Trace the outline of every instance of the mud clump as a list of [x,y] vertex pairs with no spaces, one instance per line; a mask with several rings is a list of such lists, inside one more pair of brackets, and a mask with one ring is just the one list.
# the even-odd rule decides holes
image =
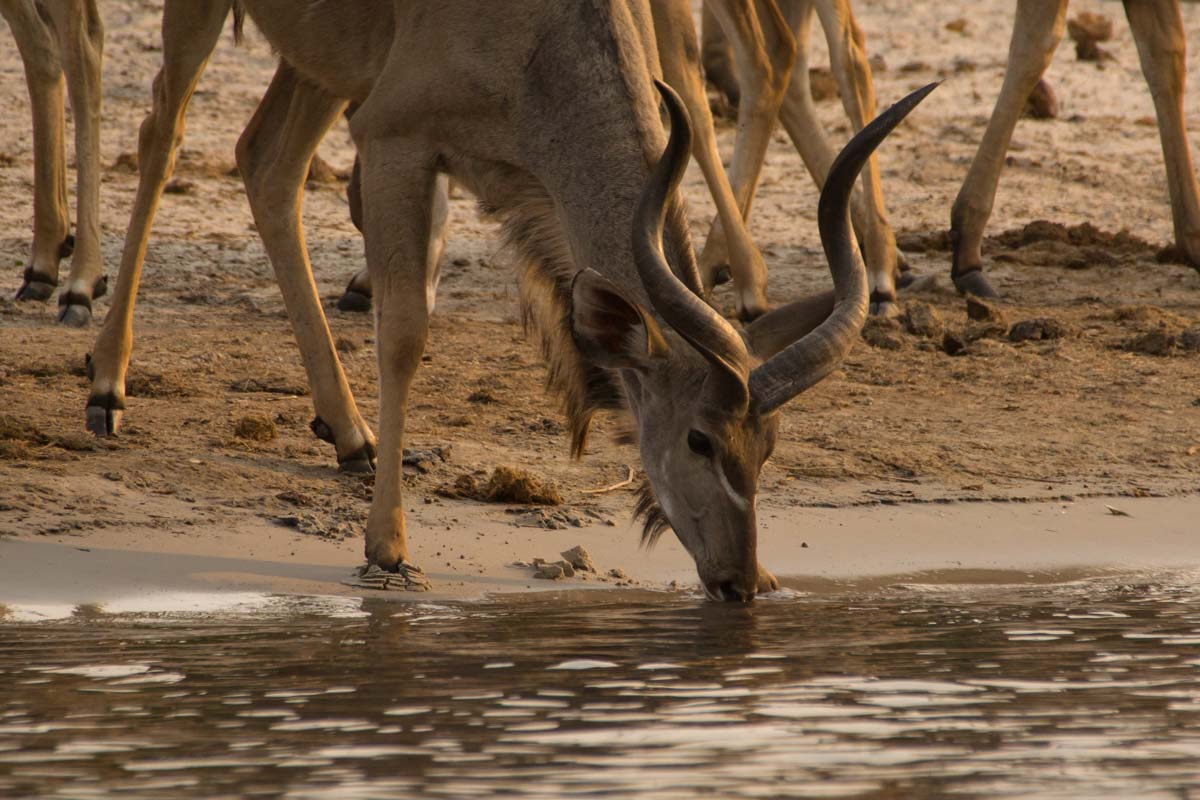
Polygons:
[[234,435],[243,440],[265,443],[274,440],[278,434],[276,426],[273,420],[267,417],[258,415],[248,415],[238,420],[234,428]]
[[483,502],[529,505],[560,505],[564,502],[561,493],[552,485],[544,482],[524,470],[502,465],[496,467],[488,480],[484,483],[477,475],[461,474],[454,482],[437,488],[434,492],[440,496],[453,499],[471,499]]
[[1090,223],[1068,226],[1046,220],[1035,220],[1020,228],[1009,230],[988,239],[989,243],[998,249],[1010,251],[996,255],[997,260],[1010,261],[1026,264],[1065,267],[1071,269],[1084,269],[1096,266],[1114,266],[1124,259],[1153,261],[1157,259],[1162,249],[1132,234],[1126,228],[1114,233],[1100,230]]
[[1075,43],[1077,60],[1100,62],[1114,58],[1108,52],[1098,46],[1098,43],[1110,40],[1113,34],[1113,24],[1111,18],[1104,15],[1087,12],[1082,12],[1067,21],[1068,34]]
[[874,348],[895,351],[904,349],[905,345],[900,325],[895,319],[878,317],[868,317],[864,324],[861,334],[862,338]]
[[135,372],[127,377],[126,384],[126,395],[130,397],[169,399],[189,397],[192,393],[189,388],[176,376],[170,373],[157,373]]
[[1128,339],[1123,345],[1123,349],[1132,352],[1155,356],[1168,356],[1175,349],[1177,342],[1177,337],[1164,325],[1158,328]]
[[1041,79],[1036,84],[1026,102],[1023,113],[1027,117],[1034,119],[1053,119],[1059,116],[1059,104],[1055,93],[1050,85],[1045,79]]
[[906,311],[902,318],[905,329],[912,335],[933,340],[942,340],[946,327],[943,317],[936,309],[927,303],[916,301],[910,301],[906,306]]
[[1004,328],[1007,333],[1007,320],[1004,314],[996,304],[969,294],[966,299],[966,309],[968,318],[973,321]]
[[163,194],[182,195],[189,195],[194,193],[196,186],[194,182],[183,178],[176,178],[169,181],[163,188]]
[[948,229],[940,231],[904,231],[896,233],[897,246],[901,251],[915,253],[938,252],[948,252],[953,248]]
[[1046,317],[1020,321],[1013,325],[1008,334],[1009,341],[1016,343],[1027,341],[1038,341],[1065,338],[1071,334],[1070,327],[1056,319]]

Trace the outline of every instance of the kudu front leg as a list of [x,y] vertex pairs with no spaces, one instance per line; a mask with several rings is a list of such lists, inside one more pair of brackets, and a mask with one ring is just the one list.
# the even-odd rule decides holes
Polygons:
[[373,434],[359,413],[339,361],[312,274],[301,218],[301,197],[310,162],[322,138],[335,121],[346,103],[300,77],[289,63],[281,62],[269,87],[236,147],[237,160],[255,221],[278,281],[312,392],[316,416],[312,424],[313,433],[336,446],[339,465],[346,472],[369,472],[373,466],[375,447]]
[[34,156],[34,222],[30,259],[23,272],[21,285],[14,296],[18,300],[45,301],[52,295],[58,283],[59,261],[71,254],[74,242],[70,235],[64,142],[64,79],[58,38],[38,12],[34,0],[0,0],[0,13],[9,25],[23,63],[32,117]]
[[[743,220],[747,222],[770,139],[790,77],[796,54],[796,42],[774,0],[706,0],[730,41],[734,51],[741,91],[738,113],[738,129],[729,177],[735,199]],[[714,223],[699,261],[702,274],[715,274],[728,259],[725,233],[718,218]]]
[[52,19],[59,41],[66,72],[75,128],[77,175],[76,206],[77,210],[73,253],[69,277],[59,297],[58,321],[72,327],[83,327],[92,320],[92,300],[104,294],[108,285],[102,276],[99,209],[100,159],[101,66],[104,34],[102,23],[94,0],[42,0]]
[[425,346],[437,270],[430,262],[437,195],[446,192],[446,182],[436,174],[434,156],[419,145],[397,137],[373,137],[369,119],[364,125],[357,118],[352,124],[362,160],[363,228],[367,262],[373,288],[379,379],[380,438],[375,487],[366,529],[365,554],[368,563],[405,576],[412,588],[422,588],[428,584],[409,556],[403,507],[402,459],[408,394]]
[[983,275],[981,249],[984,230],[992,209],[1000,175],[1013,131],[1030,93],[1048,66],[1063,33],[1067,0],[1018,0],[1006,71],[1002,87],[982,141],[951,211],[952,279],[959,292],[985,297],[998,296]]
[[92,388],[87,404],[87,428],[99,437],[117,433],[125,405],[125,377],[132,349],[132,325],[135,302],[150,229],[165,184],[173,167],[176,147],[182,139],[187,104],[219,36],[230,6],[228,1],[204,2],[197,0],[168,0],[164,8],[162,25],[163,65],[153,83],[153,108],[139,130],[139,180],[112,303],[96,343],[90,365]]
[[1155,105],[1166,170],[1176,244],[1179,251],[1194,268],[1200,270],[1200,192],[1193,168],[1185,121],[1183,103],[1186,74],[1186,43],[1178,0],[1126,0],[1125,9],[1138,49],[1141,66]]
[[[682,98],[691,118],[694,132],[693,154],[700,166],[715,203],[726,239],[729,265],[736,291],[738,315],[743,319],[754,319],[767,311],[766,291],[767,271],[761,255],[749,236],[718,152],[713,122],[700,71],[699,48],[689,0],[653,0],[652,9],[660,60],[665,80]],[[716,282],[716,263],[701,264],[701,277],[705,289],[710,290]]]

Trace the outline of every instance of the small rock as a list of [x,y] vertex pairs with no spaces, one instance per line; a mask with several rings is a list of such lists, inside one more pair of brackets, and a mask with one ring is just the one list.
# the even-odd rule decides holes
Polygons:
[[138,158],[136,153],[130,152],[122,152],[117,158],[110,167],[113,171],[122,172],[130,174],[137,174],[138,170]]
[[480,389],[470,394],[467,398],[468,402],[480,404],[494,404],[499,402],[495,395],[490,391],[486,389]]
[[335,344],[336,350],[341,353],[351,353],[356,352],[360,349],[360,345],[354,340],[344,337],[338,337]]
[[620,568],[613,568],[606,573],[607,577],[619,580],[624,580],[628,578],[627,574]]
[[907,62],[899,68],[902,73],[928,72],[932,70],[931,64],[920,60]]
[[543,563],[538,565],[534,574],[534,578],[546,580],[558,580],[565,577],[565,573],[562,567],[559,563]]
[[947,22],[944,26],[945,30],[957,33],[964,33],[968,26],[968,19],[960,17]]
[[1024,111],[1025,116],[1035,119],[1050,119],[1057,118],[1059,111],[1059,106],[1056,95],[1047,81],[1043,78],[1038,81],[1027,99]]
[[940,313],[933,307],[927,303],[916,301],[911,301],[906,304],[906,310],[902,320],[907,331],[911,334],[930,339],[941,339],[945,332],[945,323]]
[[273,420],[267,417],[256,415],[249,415],[239,419],[235,425],[234,432],[238,438],[260,442],[267,442],[277,438],[277,429]]
[[1048,340],[1062,338],[1068,335],[1069,331],[1068,327],[1059,321],[1052,318],[1044,317],[1020,321],[1013,326],[1008,334],[1009,340],[1015,343],[1026,341]]
[[588,552],[580,545],[560,553],[560,555],[576,569],[581,571],[592,572],[597,571]]
[[873,73],[883,73],[888,70],[888,66],[883,56],[879,54],[875,54],[869,57],[869,65]]

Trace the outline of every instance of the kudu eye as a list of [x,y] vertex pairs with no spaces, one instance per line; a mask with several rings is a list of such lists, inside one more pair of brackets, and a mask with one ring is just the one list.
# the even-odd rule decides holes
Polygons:
[[705,457],[711,457],[715,454],[712,443],[708,436],[697,430],[693,429],[688,432],[687,441],[689,447],[693,453]]

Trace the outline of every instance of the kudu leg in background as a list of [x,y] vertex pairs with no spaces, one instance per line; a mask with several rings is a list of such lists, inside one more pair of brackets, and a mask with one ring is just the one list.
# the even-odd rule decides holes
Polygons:
[[[700,69],[698,43],[689,0],[654,0],[651,4],[658,50],[665,80],[683,99],[693,124],[693,155],[700,166],[715,202],[727,245],[728,261],[736,291],[739,316],[744,319],[756,318],[767,310],[766,292],[767,272],[761,255],[748,234],[742,216],[742,209],[735,198],[718,152],[714,126]],[[718,264],[710,262],[702,266],[702,279],[706,290],[714,286]]]
[[76,328],[90,323],[92,316],[92,299],[103,294],[107,288],[102,276],[99,207],[100,155],[101,66],[103,45],[103,26],[94,0],[42,0],[58,36],[72,109],[75,132],[77,173],[75,241],[69,277],[59,297],[59,321]]
[[706,2],[702,7],[701,40],[701,59],[704,75],[707,81],[713,84],[732,106],[737,106],[740,101],[740,87],[734,67],[734,57],[728,41],[721,29],[721,25]]
[[137,291],[152,221],[165,184],[173,168],[176,148],[183,137],[185,109],[223,28],[230,6],[229,2],[200,2],[196,0],[167,0],[162,23],[163,65],[153,83],[153,107],[138,131],[139,180],[112,303],[96,343],[90,365],[92,388],[87,404],[87,428],[98,436],[116,433],[124,409],[125,379],[132,348],[132,324]]
[[1013,131],[1030,93],[1048,66],[1064,31],[1067,0],[1018,0],[1006,71],[1001,91],[978,150],[951,210],[952,278],[959,291],[984,297],[998,296],[982,273],[981,244],[986,223],[991,213],[1001,171]]
[[[105,286],[98,282],[100,267],[98,212],[98,134],[100,93],[99,80],[103,31],[92,0],[55,0],[43,4],[52,17],[49,24],[42,18],[33,0],[0,0],[0,13],[10,26],[23,62],[32,113],[34,152],[34,232],[30,259],[15,297],[19,300],[47,300],[58,284],[59,261],[77,247],[71,235],[64,138],[64,61],[69,79],[76,127],[78,172],[79,246],[74,259],[67,292],[76,292],[88,307],[93,292],[102,293]],[[75,313],[69,313],[67,322],[82,322]]]
[[1142,69],[1154,101],[1164,157],[1177,248],[1192,266],[1200,270],[1200,193],[1193,168],[1183,109],[1186,45],[1178,0],[1126,0],[1125,9],[1138,49]]
[[316,416],[312,426],[317,436],[336,445],[339,465],[345,471],[370,471],[374,455],[374,437],[357,409],[337,355],[312,274],[301,217],[303,186],[313,154],[346,103],[300,77],[287,62],[281,62],[269,87],[237,145],[237,160],[257,227],[281,290],[312,392]]
[[[796,42],[774,0],[707,0],[734,50],[741,90],[738,112],[738,128],[730,171],[730,183],[743,220],[748,220],[754,195],[769,142],[790,77],[796,53]],[[727,260],[726,236],[718,218],[714,222],[700,259],[701,274],[714,274]]]
[[[856,134],[875,116],[875,97],[863,33],[856,23],[848,0],[781,0],[781,8],[795,35],[798,51],[795,67],[780,112],[780,119],[818,186],[823,185],[836,153],[817,115],[809,79],[808,50],[814,8],[818,12],[830,53],[832,73],[837,81],[844,107]],[[894,235],[887,218],[877,161],[873,155],[862,173],[863,192],[855,191],[850,211],[862,247],[872,289],[871,308],[873,313],[891,315],[898,312],[895,291],[898,257]]]

